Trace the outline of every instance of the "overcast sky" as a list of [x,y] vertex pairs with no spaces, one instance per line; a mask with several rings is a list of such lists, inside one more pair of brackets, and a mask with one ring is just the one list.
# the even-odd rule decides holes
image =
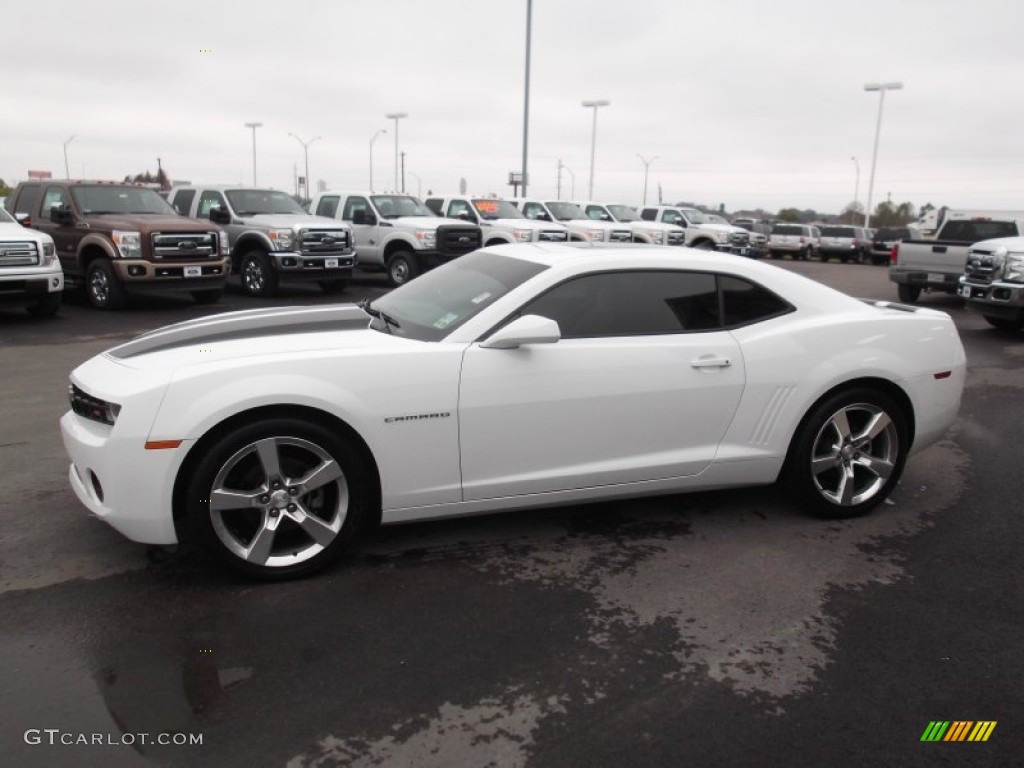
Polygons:
[[[689,200],[734,209],[793,206],[836,213],[855,197],[855,158],[860,166],[859,200],[866,200],[879,95],[863,91],[867,81],[903,81],[904,89],[886,94],[873,199],[981,208],[1024,208],[1024,6],[1012,0],[771,0],[534,0],[529,142],[530,193],[554,197],[559,158],[574,173],[576,199],[587,193],[592,112],[579,104],[586,98],[612,101],[598,112],[594,197],[639,205],[643,191],[644,167],[637,154],[651,158],[648,200]],[[319,140],[309,148],[310,176],[340,190],[369,186],[370,138],[385,127],[373,150],[376,189],[394,187],[394,124],[383,115],[401,110],[400,148],[407,153],[407,191],[456,192],[463,177],[471,193],[511,194],[507,172],[519,169],[522,151],[526,0],[347,0],[118,2],[68,0],[3,14],[6,70],[0,90],[0,177],[12,184],[36,168],[64,175],[63,143],[67,138],[71,176],[114,178],[156,168],[157,156],[175,180],[253,182],[251,131],[242,124],[256,120],[258,183],[294,191],[293,167],[303,170],[303,149],[288,132]],[[563,200],[571,193],[571,175],[563,173]]]

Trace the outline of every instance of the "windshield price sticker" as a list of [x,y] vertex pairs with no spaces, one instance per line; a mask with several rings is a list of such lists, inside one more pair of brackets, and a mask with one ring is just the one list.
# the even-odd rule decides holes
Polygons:
[[434,322],[433,327],[440,329],[444,329],[452,323],[459,319],[456,313],[449,312]]
[[473,304],[479,304],[485,301],[490,298],[492,294],[489,292],[485,292],[471,299]]
[[474,205],[480,213],[484,215],[491,214],[496,214],[498,210],[497,202],[487,201],[474,201]]

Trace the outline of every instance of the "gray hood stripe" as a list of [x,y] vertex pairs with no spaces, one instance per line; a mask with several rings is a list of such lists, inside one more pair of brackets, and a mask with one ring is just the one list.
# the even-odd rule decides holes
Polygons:
[[368,315],[355,305],[334,305],[329,307],[306,308],[276,308],[227,313],[188,321],[152,331],[106,352],[110,357],[121,360],[145,354],[198,344],[208,344],[222,341],[273,336],[288,333],[308,333],[363,329],[367,327],[370,319]]

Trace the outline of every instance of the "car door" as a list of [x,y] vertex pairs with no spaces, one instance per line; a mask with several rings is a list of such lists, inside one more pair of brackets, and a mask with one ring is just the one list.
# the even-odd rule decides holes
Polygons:
[[[379,224],[377,216],[368,199],[362,196],[350,196],[346,198],[342,213],[342,219],[351,225],[356,246],[358,248],[360,260],[372,263],[382,263],[382,258],[379,231]],[[359,224],[354,221],[358,213],[361,220]]]
[[64,270],[72,274],[76,273],[77,245],[82,236],[75,221],[62,224],[51,219],[51,208],[58,206],[74,211],[67,189],[59,185],[50,185],[44,188],[38,214],[34,219],[33,228],[48,234],[53,238],[57,255]]
[[729,332],[720,330],[718,293],[714,274],[679,271],[599,272],[566,281],[520,309],[515,316],[533,314],[555,319],[563,336],[557,343],[502,350],[471,345],[464,354],[460,386],[459,419],[464,500],[476,500],[689,476],[708,467],[737,407],[744,385],[744,366],[738,345]]

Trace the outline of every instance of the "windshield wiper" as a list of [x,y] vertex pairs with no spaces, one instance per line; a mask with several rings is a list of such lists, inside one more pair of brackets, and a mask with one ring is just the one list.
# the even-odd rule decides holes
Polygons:
[[392,328],[401,328],[400,324],[390,316],[383,312],[372,307],[369,299],[364,299],[357,304],[361,309],[372,317],[382,320],[388,333],[393,333]]

